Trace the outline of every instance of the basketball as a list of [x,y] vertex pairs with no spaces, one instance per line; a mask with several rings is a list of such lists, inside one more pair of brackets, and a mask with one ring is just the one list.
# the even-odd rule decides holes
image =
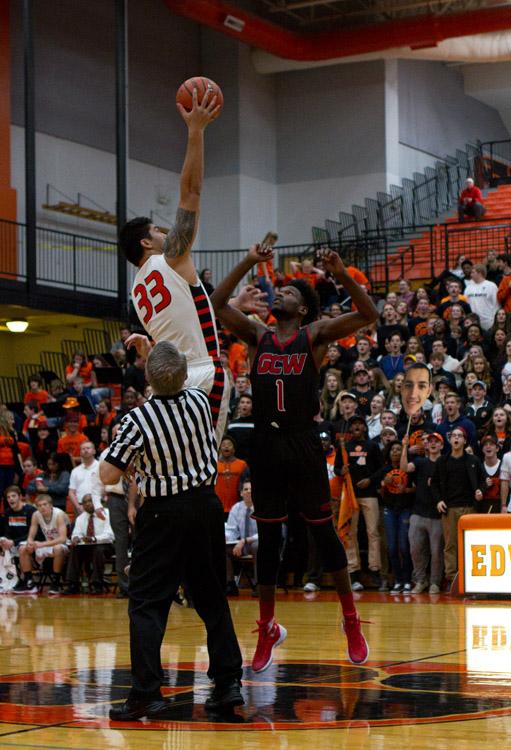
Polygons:
[[193,89],[197,88],[197,95],[198,103],[201,103],[202,99],[207,91],[211,91],[213,95],[216,95],[217,99],[216,105],[222,107],[224,101],[222,92],[219,86],[212,80],[208,78],[200,76],[196,76],[186,80],[179,88],[176,95],[176,102],[181,104],[187,111],[191,111],[193,99]]
[[386,474],[386,479],[388,478],[390,481],[386,484],[386,488],[389,493],[394,494],[401,494],[408,485],[408,477],[407,473],[398,469],[394,469]]

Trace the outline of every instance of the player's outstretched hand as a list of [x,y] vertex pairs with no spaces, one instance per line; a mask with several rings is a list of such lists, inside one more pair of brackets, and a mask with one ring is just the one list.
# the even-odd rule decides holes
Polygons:
[[192,110],[188,111],[178,102],[176,105],[181,116],[190,130],[193,129],[201,131],[205,129],[211,122],[217,118],[221,110],[221,106],[217,104],[217,96],[212,93],[212,89],[208,89],[205,93],[200,103],[198,101],[197,90],[194,86],[192,98],[193,100]]
[[254,264],[261,262],[267,262],[273,259],[274,254],[271,245],[265,245],[257,243],[250,246],[248,253],[248,257],[252,260]]
[[246,285],[241,290],[237,296],[229,303],[244,313],[262,315],[266,315],[268,307],[266,299],[268,295],[253,285]]
[[126,339],[125,344],[128,349],[134,347],[135,347],[138,354],[146,360],[152,348],[152,344],[147,336],[141,334],[133,333]]
[[319,256],[323,263],[325,270],[334,274],[337,274],[345,272],[345,267],[338,253],[328,247],[319,251]]

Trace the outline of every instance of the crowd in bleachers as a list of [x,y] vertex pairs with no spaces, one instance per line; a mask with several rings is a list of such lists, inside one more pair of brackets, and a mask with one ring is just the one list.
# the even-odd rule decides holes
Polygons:
[[[376,325],[329,345],[320,373],[318,425],[330,477],[333,503],[337,509],[342,477],[349,471],[360,508],[352,517],[347,549],[353,588],[375,587],[383,591],[439,593],[456,575],[453,530],[461,512],[503,512],[507,511],[511,456],[511,256],[490,252],[484,265],[464,257],[423,288],[411,289],[405,278],[379,302],[380,318]],[[102,486],[97,475],[98,457],[108,447],[124,414],[151,396],[144,374],[144,360],[124,345],[131,328],[125,325],[110,350],[88,357],[78,350],[65,369],[65,379],[33,372],[22,402],[0,405],[0,494],[4,501],[0,544],[3,552],[19,553],[28,539],[17,586],[22,592],[36,590],[31,570],[42,566],[59,532],[48,535],[48,518],[63,515],[68,549],[99,547],[104,558],[113,540],[120,596],[126,595],[127,581],[124,571],[129,549],[128,481],[115,488]],[[217,488],[226,516],[240,499],[242,482],[249,478],[252,401],[246,347],[226,331],[220,331],[221,359],[233,386],[226,437],[220,442]],[[292,265],[287,274],[261,263],[252,282],[263,287],[269,298],[291,277],[305,279],[317,289],[323,316],[338,316],[351,309],[351,301],[314,257]],[[315,592],[322,584],[322,572],[312,540],[300,518],[289,518],[280,579]],[[412,418],[408,437],[401,396],[405,373],[413,363],[425,363],[431,370],[433,390],[420,412]],[[470,496],[450,497],[442,473],[445,462],[469,455],[476,485],[465,488]],[[50,591],[61,593],[64,582],[71,593],[78,592],[77,561],[54,554]],[[87,561],[90,590],[97,593],[105,589],[95,558]],[[369,280],[353,265],[347,271],[371,292]],[[90,514],[79,539],[73,531],[82,513]],[[273,320],[269,307],[262,320],[271,327]],[[211,273],[202,276],[212,291]],[[114,515],[107,509],[122,500]]]

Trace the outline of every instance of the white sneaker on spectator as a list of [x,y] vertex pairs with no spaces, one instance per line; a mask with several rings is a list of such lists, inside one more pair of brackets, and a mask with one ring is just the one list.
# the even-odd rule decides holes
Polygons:
[[427,589],[428,589],[428,583],[424,581],[422,582],[417,582],[412,590],[413,595],[414,594],[419,594],[423,592]]
[[390,592],[392,595],[399,594],[403,591],[403,584],[399,583],[395,583],[393,587]]
[[403,592],[406,594],[411,592],[413,587],[411,583],[405,583],[403,588]]
[[439,594],[440,592],[440,587],[436,584],[431,584],[429,588],[429,594]]
[[364,588],[363,584],[359,581],[354,581],[351,585],[352,592],[353,591],[362,591],[365,589]]
[[320,587],[316,584],[312,582],[308,582],[303,586],[303,590],[306,592],[315,592],[320,590]]

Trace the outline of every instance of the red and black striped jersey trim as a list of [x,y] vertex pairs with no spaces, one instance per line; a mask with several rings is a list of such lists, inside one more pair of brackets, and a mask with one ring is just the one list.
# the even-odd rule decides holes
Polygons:
[[213,424],[214,428],[216,428],[220,412],[221,405],[224,392],[225,382],[225,372],[219,360],[214,359],[215,370],[213,384],[210,392],[208,398],[212,414]]
[[190,285],[190,288],[206,346],[209,355],[216,358],[219,358],[219,348],[218,339],[212,314],[208,297],[202,285],[196,286]]

